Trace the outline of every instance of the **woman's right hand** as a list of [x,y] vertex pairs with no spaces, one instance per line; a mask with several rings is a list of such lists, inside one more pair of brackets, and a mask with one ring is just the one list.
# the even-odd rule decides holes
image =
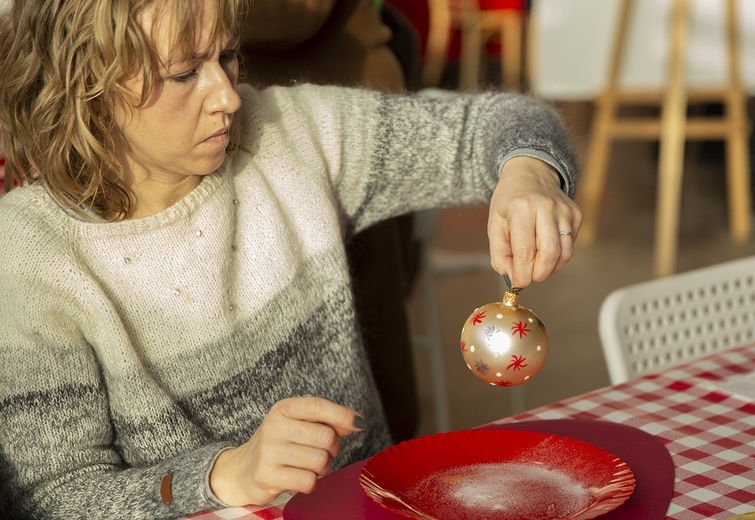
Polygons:
[[365,421],[357,412],[323,398],[313,397],[294,397],[279,401],[272,407],[256,432],[244,445],[221,452],[210,473],[210,486],[217,499],[230,506],[260,505],[269,503],[284,491],[310,493],[314,488],[318,478],[329,472],[332,458],[339,454],[341,447],[340,438],[362,430]]

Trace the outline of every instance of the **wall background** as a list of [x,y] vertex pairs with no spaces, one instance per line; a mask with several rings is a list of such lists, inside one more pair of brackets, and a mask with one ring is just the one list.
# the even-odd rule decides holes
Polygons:
[[[532,0],[532,17],[533,25],[530,69],[533,91],[545,97],[567,100],[587,100],[593,98],[605,83],[619,15],[620,0]],[[669,36],[667,30],[670,19],[672,0],[637,0],[628,38],[628,53],[625,57],[621,85],[633,87],[659,87],[664,81]],[[692,12],[686,61],[688,84],[696,86],[718,86],[723,82],[726,74],[725,33],[725,2],[718,0],[691,0]],[[741,48],[741,72],[748,92],[755,93],[755,1],[738,0]]]

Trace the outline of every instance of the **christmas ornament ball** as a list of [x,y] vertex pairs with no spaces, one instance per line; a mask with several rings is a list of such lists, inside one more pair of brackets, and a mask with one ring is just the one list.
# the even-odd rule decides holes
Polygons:
[[549,344],[547,332],[542,322],[531,310],[518,305],[518,291],[505,291],[503,302],[490,303],[474,310],[465,323],[461,333],[461,352],[465,362],[474,375],[491,385],[502,386],[511,386],[520,385],[530,380],[541,370],[548,352]]

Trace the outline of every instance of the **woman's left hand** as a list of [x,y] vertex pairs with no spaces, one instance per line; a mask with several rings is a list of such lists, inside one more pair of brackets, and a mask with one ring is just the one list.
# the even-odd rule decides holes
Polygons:
[[507,161],[502,168],[499,181],[491,199],[488,223],[488,233],[492,267],[501,275],[508,274],[513,286],[526,287],[533,281],[542,281],[560,270],[573,256],[575,240],[582,222],[581,209],[560,189],[560,176],[549,164],[535,158],[520,156]]

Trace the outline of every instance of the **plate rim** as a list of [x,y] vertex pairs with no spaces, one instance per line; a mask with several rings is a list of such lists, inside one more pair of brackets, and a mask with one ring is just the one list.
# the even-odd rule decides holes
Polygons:
[[[611,478],[608,483],[612,490],[607,495],[600,497],[581,510],[570,513],[569,518],[583,520],[597,517],[616,508],[628,500],[636,486],[636,477],[630,466],[620,457],[608,450],[592,443],[564,435],[533,430],[519,429],[498,428],[476,428],[430,434],[403,441],[388,447],[368,458],[359,471],[359,484],[362,491],[374,502],[393,513],[409,518],[432,518],[415,509],[394,493],[381,489],[376,492],[375,487],[381,488],[374,480],[376,466],[380,467],[380,462],[396,452],[411,451],[411,445],[427,444],[434,441],[438,445],[460,436],[471,437],[481,436],[502,439],[514,437],[534,439],[540,441],[551,438],[577,447],[582,446],[589,447],[591,453],[610,459],[612,465]],[[486,462],[484,461],[466,463],[470,466]],[[508,461],[508,458],[502,458],[500,462]],[[449,468],[458,467],[450,464]]]

